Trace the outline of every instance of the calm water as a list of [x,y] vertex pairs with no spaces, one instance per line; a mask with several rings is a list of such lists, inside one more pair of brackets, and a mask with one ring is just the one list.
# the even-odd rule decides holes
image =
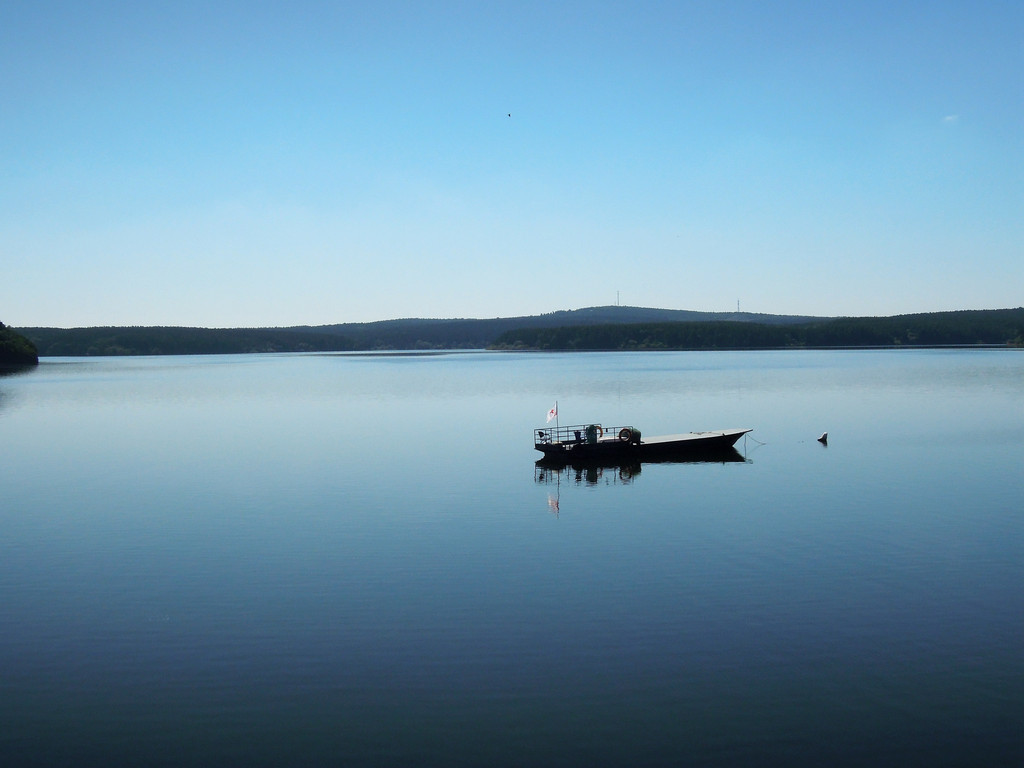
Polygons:
[[[0,765],[708,765],[1022,765],[1024,754],[1024,355],[1009,350],[748,353],[339,355],[47,360],[33,373],[0,378]],[[634,423],[647,434],[731,427],[756,428],[739,447],[745,462],[644,465],[640,473],[540,473],[530,439],[557,398],[562,422]]]

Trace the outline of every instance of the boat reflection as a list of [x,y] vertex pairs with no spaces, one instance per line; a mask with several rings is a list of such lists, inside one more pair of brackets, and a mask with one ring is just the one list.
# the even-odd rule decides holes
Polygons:
[[726,449],[707,452],[696,455],[688,454],[675,457],[670,456],[646,461],[583,460],[569,461],[547,458],[537,461],[535,465],[535,482],[539,484],[558,484],[563,481],[572,482],[578,485],[595,485],[630,484],[641,474],[643,464],[675,464],[744,463],[750,461],[732,447]]

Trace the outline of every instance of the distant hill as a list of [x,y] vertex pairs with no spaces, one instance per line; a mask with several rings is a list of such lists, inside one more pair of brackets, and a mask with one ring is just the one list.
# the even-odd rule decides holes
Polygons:
[[554,312],[537,316],[485,319],[401,319],[362,323],[254,329],[213,329],[178,327],[99,327],[66,329],[37,327],[20,329],[38,348],[41,356],[152,355],[171,354],[221,354],[255,352],[341,351],[392,349],[479,349],[488,347],[505,331],[520,328],[638,322],[686,322],[696,320],[725,320],[741,322],[788,323],[811,319],[807,318],[739,313],[714,313],[613,306]]
[[964,311],[875,318],[827,318],[739,313],[722,313],[607,306],[520,317],[484,319],[402,319],[365,323],[254,329],[212,329],[176,327],[24,328],[20,332],[36,345],[40,356],[139,355],[330,351],[444,349],[666,349],[767,348],[803,346],[877,346],[967,344],[1023,344],[1024,309]]
[[836,318],[786,324],[746,323],[711,321],[676,323],[641,323],[596,325],[585,327],[522,328],[505,332],[491,346],[496,349],[578,350],[737,349],[754,349],[808,347],[829,347],[969,346],[977,345],[1024,346],[1024,309],[946,312],[876,318]]
[[38,364],[38,352],[35,346],[29,339],[0,323],[0,366],[21,366]]
[[563,310],[540,315],[487,319],[404,319],[320,326],[303,326],[286,330],[341,334],[365,349],[420,349],[455,348],[478,349],[490,346],[504,333],[518,329],[591,326],[608,324],[706,322],[711,321],[753,323],[780,325],[812,321],[814,317],[740,313],[726,313],[616,306],[604,306],[571,310]]

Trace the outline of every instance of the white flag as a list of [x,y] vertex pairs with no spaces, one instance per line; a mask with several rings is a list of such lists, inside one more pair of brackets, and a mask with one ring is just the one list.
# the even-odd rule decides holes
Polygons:
[[557,416],[557,402],[556,405],[549,410],[547,414],[547,421],[548,423]]

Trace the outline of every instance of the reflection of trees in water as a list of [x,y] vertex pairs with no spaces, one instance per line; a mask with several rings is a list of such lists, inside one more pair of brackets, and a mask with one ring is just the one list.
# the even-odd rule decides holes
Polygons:
[[[37,370],[37,365],[0,365],[0,378],[9,377],[31,373]],[[10,393],[0,388],[0,410],[3,410],[6,404],[10,402]]]
[[0,364],[0,378],[11,376],[22,375],[30,373],[38,369],[36,365],[8,365]]

